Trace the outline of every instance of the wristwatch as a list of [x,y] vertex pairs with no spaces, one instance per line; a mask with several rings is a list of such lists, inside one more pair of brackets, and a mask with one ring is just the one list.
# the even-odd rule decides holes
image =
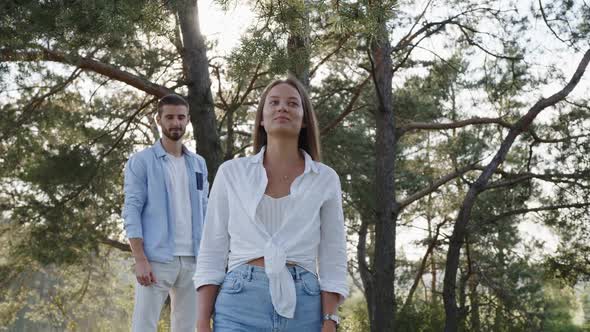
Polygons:
[[338,326],[340,322],[340,317],[338,315],[334,314],[326,314],[324,315],[323,316],[323,321],[330,320],[335,322],[336,326]]

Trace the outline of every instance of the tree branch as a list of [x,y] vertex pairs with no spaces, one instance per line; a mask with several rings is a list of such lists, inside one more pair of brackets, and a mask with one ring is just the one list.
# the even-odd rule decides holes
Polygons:
[[476,165],[475,163],[457,170],[454,172],[441,177],[437,180],[433,182],[430,186],[421,190],[402,200],[398,204],[399,208],[401,209],[429,194],[436,191],[439,188],[450,181],[459,177],[472,170],[476,169]]
[[429,256],[431,255],[438,242],[438,237],[440,233],[440,228],[444,225],[444,221],[439,224],[437,224],[436,229],[434,236],[430,241],[425,254],[422,259],[419,267],[414,279],[414,281],[411,287],[404,303],[400,312],[404,312],[412,302],[413,296],[424,273],[427,265]]
[[[209,65],[209,66],[214,68],[214,72],[218,82],[218,88],[217,95],[220,99],[226,111],[226,112],[231,111],[231,109],[229,105],[223,95],[221,85],[220,69],[219,66],[213,65]],[[221,127],[223,123],[221,120],[219,126]]]
[[352,280],[355,287],[356,287],[364,293],[364,287],[361,280],[358,279],[355,274],[356,272],[354,269],[354,259],[349,259],[349,261],[347,265],[347,269],[350,276]]
[[319,68],[322,65],[341,49],[350,36],[350,34],[346,34],[343,38],[340,39],[336,48],[329,53],[323,58],[310,70],[309,77],[311,78]]
[[[251,91],[256,89],[255,84],[259,77],[269,73],[268,72],[268,71],[263,72],[259,72],[260,68],[261,68],[262,62],[259,62],[256,67],[254,74],[242,96],[239,100],[239,104],[243,106],[247,98]],[[236,94],[236,98],[237,100],[239,94]]]
[[354,111],[354,106],[356,102],[360,96],[364,87],[369,81],[371,76],[367,76],[355,89],[351,98],[347,106],[343,112],[334,120],[320,131],[320,135],[324,135],[328,132],[336,127],[339,123],[343,121],[345,117]]
[[403,49],[408,45],[412,43],[412,41],[420,35],[429,31],[429,29],[436,26],[437,28],[434,30],[439,30],[443,28],[447,24],[453,21],[457,16],[455,16],[442,21],[432,22],[424,24],[422,27],[413,34],[410,35],[411,31],[398,42],[392,49],[392,53],[396,52]]
[[516,215],[527,214],[533,212],[552,211],[562,209],[579,208],[590,207],[590,202],[586,203],[562,204],[558,205],[546,206],[535,208],[527,208],[519,209],[508,211],[492,217],[488,219],[484,220],[484,223],[493,223],[498,221],[504,218]]
[[487,54],[496,58],[504,59],[514,61],[518,61],[524,58],[521,56],[515,56],[517,57],[503,55],[494,53],[490,51],[475,41],[471,38],[466,30],[469,30],[477,34],[477,31],[464,25],[457,22],[452,22],[450,23],[456,25],[463,34],[467,41],[469,45],[474,46],[482,51]]
[[110,239],[106,237],[100,239],[101,243],[105,244],[125,252],[131,252],[130,246],[127,244],[120,242],[116,240]]
[[0,142],[12,136],[15,130],[20,130],[20,128],[27,120],[29,116],[40,107],[45,100],[49,97],[55,94],[64,89],[81,75],[81,70],[77,68],[70,74],[68,78],[52,87],[51,87],[49,91],[39,96],[40,90],[27,105],[23,107],[23,111],[19,116],[14,124],[10,129],[6,130],[0,136]]
[[458,73],[460,72],[460,69],[456,67],[450,62],[435,52],[425,47],[420,46],[417,44],[411,44],[411,46],[425,51],[430,53],[440,60],[442,62],[451,68]]
[[565,44],[568,44],[568,42],[561,38],[551,26],[548,21],[544,8],[542,4],[542,0],[539,0],[538,2],[543,19],[546,25],[552,33],[557,39]]
[[[415,25],[411,29],[405,36],[401,38],[397,44],[392,48],[392,52],[396,52],[403,49],[413,42],[413,40],[419,36],[424,33],[428,33],[431,35],[443,29],[445,25],[452,23],[457,23],[455,20],[460,17],[469,13],[480,11],[497,11],[497,9],[486,7],[476,7],[462,12],[441,21],[426,23],[418,30],[414,34],[411,33]],[[434,32],[428,30],[433,27],[436,27]]]
[[429,0],[420,14],[416,19],[413,25],[410,29],[408,33],[402,39],[402,40],[404,39],[411,34],[414,29],[422,19],[425,15],[428,8],[431,5],[432,1],[433,0]]
[[366,262],[367,252],[366,253],[367,247],[368,222],[365,218],[361,218],[361,223],[360,228],[358,234],[359,237],[357,245],[357,257],[359,272],[363,281],[364,285],[372,289],[373,283],[373,276],[369,267]]
[[509,177],[508,179],[500,180],[486,185],[484,190],[492,189],[514,185],[527,180],[535,178],[549,182],[558,183],[564,183],[577,184],[583,187],[588,187],[573,181],[565,181],[568,180],[586,180],[590,177],[588,171],[583,171],[579,173],[573,173],[567,174],[561,173],[545,174],[525,173],[517,174],[513,174],[502,172],[495,172],[501,174],[504,176]]
[[37,51],[27,51],[17,52],[7,49],[0,49],[0,61],[19,62],[51,61],[74,66],[84,70],[88,70],[110,78],[127,84],[147,93],[160,98],[168,94],[174,93],[173,91],[164,86],[153,83],[148,80],[120,69],[112,65],[103,63],[87,57],[83,57],[67,55],[62,53],[45,49]]
[[532,136],[535,143],[550,143],[548,144],[555,143],[560,143],[565,142],[579,138],[590,137],[590,134],[584,134],[572,136],[568,136],[560,138],[548,139],[544,138],[540,138],[534,131],[530,131],[531,136]]
[[429,123],[411,122],[401,126],[397,128],[400,135],[412,130],[439,130],[454,129],[468,126],[472,125],[485,124],[497,124],[508,129],[512,128],[512,125],[501,118],[484,118],[477,117],[469,119],[448,123]]

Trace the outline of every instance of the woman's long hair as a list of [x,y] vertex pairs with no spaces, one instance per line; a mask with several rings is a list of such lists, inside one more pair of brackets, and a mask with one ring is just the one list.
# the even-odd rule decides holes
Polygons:
[[320,161],[321,157],[319,131],[317,123],[317,119],[313,110],[310,98],[302,84],[295,77],[288,77],[287,79],[281,80],[275,80],[266,87],[262,94],[257,108],[256,117],[253,135],[253,145],[255,154],[260,152],[261,148],[267,144],[267,134],[264,128],[261,124],[265,102],[268,94],[272,88],[279,84],[288,84],[297,90],[301,98],[303,111],[303,125],[299,133],[298,144],[299,148],[305,150],[311,157],[315,161]]

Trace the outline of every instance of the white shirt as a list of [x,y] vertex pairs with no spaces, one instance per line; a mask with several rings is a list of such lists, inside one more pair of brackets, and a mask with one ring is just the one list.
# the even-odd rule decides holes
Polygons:
[[286,266],[287,261],[318,272],[321,291],[340,293],[341,300],[348,296],[346,242],[340,183],[337,173],[325,164],[313,161],[309,155],[303,151],[305,162],[305,171],[293,181],[290,190],[290,206],[284,215],[282,226],[273,236],[269,235],[264,225],[256,221],[256,211],[266,189],[268,181],[263,164],[264,148],[257,155],[228,161],[220,166],[212,187],[194,280],[196,289],[207,284],[219,285],[223,282],[227,264],[230,270],[255,258],[264,257],[265,271],[269,279],[270,294],[274,308],[281,316],[292,318],[295,310],[296,298],[294,281]]
[[178,158],[168,153],[165,164],[166,173],[171,183],[170,201],[172,208],[172,217],[175,224],[175,243],[174,256],[194,256],[194,252],[192,234],[191,204],[186,165],[184,155]]

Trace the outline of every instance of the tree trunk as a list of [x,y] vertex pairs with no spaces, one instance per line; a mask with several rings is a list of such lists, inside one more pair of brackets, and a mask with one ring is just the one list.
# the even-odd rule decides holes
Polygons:
[[395,122],[393,114],[392,87],[392,70],[391,47],[386,22],[386,17],[383,6],[377,5],[372,9],[378,16],[378,27],[376,33],[372,38],[370,48],[370,55],[372,66],[372,73],[377,97],[376,124],[376,195],[377,199],[376,204],[374,267],[374,295],[372,305],[371,332],[395,331],[395,320],[396,308],[394,288],[395,270],[395,259],[396,221],[398,214],[398,208],[395,199],[394,167],[396,139],[395,132]]
[[459,305],[458,309],[459,315],[459,320],[458,318],[460,328],[459,331],[467,331],[465,321],[465,315],[467,311],[466,306],[467,295],[466,294],[467,283],[469,276],[469,272],[466,271],[465,274],[460,276],[459,285]]
[[290,24],[290,31],[287,43],[287,51],[289,62],[289,73],[299,79],[304,86],[309,90],[310,79],[309,75],[310,67],[310,52],[309,37],[310,33],[309,16],[309,0],[304,0],[303,13],[299,13],[299,19],[294,19]]
[[183,44],[183,62],[188,74],[188,100],[190,107],[191,122],[193,126],[197,149],[198,153],[204,157],[207,162],[209,173],[209,181],[211,182],[222,160],[221,146],[217,131],[214,103],[212,96],[206,45],[200,31],[199,25],[197,0],[178,0],[176,6],[181,28]]
[[468,276],[467,281],[469,289],[470,315],[470,324],[471,330],[477,331],[481,331],[481,324],[479,314],[479,299],[477,291],[477,287],[479,283],[479,271],[474,269],[473,259],[474,259],[473,255],[470,250],[470,246],[468,242],[466,245],[466,252],[468,268]]
[[479,295],[477,290],[478,284],[478,278],[477,274],[473,274],[470,279],[469,282],[470,294],[469,292],[470,304],[470,320],[471,330],[476,331],[481,331],[481,322],[479,310]]
[[[493,332],[503,332],[502,330],[502,326],[504,322],[503,311],[503,305],[499,298],[498,300],[497,298],[497,305],[495,309],[494,323],[492,329]],[[545,329],[541,329],[542,332]]]
[[361,224],[358,232],[359,238],[357,246],[357,255],[358,267],[363,285],[364,294],[366,301],[369,320],[371,322],[374,315],[375,308],[374,307],[374,283],[372,271],[371,272],[366,261],[367,257],[367,238],[369,219],[366,215],[361,215]]
[[[434,327],[438,318],[437,312],[439,311],[434,309],[438,306],[437,281],[436,259],[434,249],[430,256],[430,271],[431,275],[430,306],[430,316],[431,326]],[[429,227],[429,237],[433,238],[432,237],[432,229],[431,220],[429,220],[428,229]],[[431,195],[429,195],[429,202],[431,199]],[[430,209],[432,204],[429,203]]]

